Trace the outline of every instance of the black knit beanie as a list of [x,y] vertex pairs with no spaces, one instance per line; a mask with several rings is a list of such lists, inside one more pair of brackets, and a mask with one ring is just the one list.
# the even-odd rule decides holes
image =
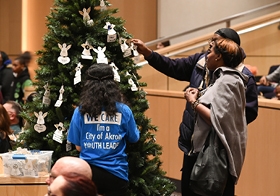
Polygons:
[[218,30],[214,33],[217,34],[223,37],[223,38],[227,38],[233,41],[240,46],[240,38],[236,31],[230,28],[222,28]]

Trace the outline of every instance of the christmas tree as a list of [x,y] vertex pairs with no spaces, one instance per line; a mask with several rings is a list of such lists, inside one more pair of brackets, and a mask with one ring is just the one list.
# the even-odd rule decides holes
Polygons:
[[54,163],[59,158],[63,156],[78,156],[78,153],[72,145],[66,141],[69,126],[74,109],[79,104],[79,98],[83,82],[83,76],[88,67],[95,63],[105,63],[111,65],[115,73],[114,78],[118,82],[122,92],[133,112],[136,122],[141,133],[141,139],[135,144],[128,144],[127,150],[129,165],[129,175],[130,183],[128,195],[146,196],[151,195],[170,195],[175,189],[174,184],[164,176],[165,172],[161,168],[161,163],[160,158],[162,147],[156,143],[154,132],[158,130],[155,125],[151,125],[151,119],[147,118],[144,113],[148,108],[148,103],[146,99],[146,92],[141,88],[147,85],[143,82],[140,82],[141,77],[137,74],[138,67],[134,64],[138,57],[136,47],[127,41],[132,37],[124,27],[125,20],[112,16],[119,10],[115,9],[110,9],[110,5],[108,1],[98,0],[55,0],[54,5],[49,16],[47,16],[47,23],[48,31],[44,38],[44,42],[43,49],[37,52],[39,56],[38,61],[39,68],[36,72],[36,90],[37,94],[33,101],[25,104],[22,115],[29,125],[24,128],[26,129],[20,136],[20,140],[24,141],[24,145],[31,149],[48,150],[54,151],[52,158]]

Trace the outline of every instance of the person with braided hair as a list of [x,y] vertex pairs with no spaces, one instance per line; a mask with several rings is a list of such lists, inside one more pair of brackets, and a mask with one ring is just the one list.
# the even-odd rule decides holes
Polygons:
[[[71,120],[70,126],[67,138],[71,143],[75,145],[77,150],[80,151],[80,158],[88,162],[91,167],[93,175],[92,180],[96,185],[98,190],[98,194],[109,196],[122,196],[127,192],[128,186],[128,167],[127,156],[125,152],[126,146],[126,141],[133,143],[138,142],[140,135],[132,111],[128,106],[122,102],[122,96],[118,85],[114,80],[114,75],[111,65],[99,63],[89,67],[86,73],[86,79],[81,94],[79,106],[75,110]],[[107,185],[110,181],[110,186]]]

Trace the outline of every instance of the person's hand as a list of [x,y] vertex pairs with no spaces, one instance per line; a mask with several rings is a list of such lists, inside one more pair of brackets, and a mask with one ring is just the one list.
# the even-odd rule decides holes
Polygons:
[[188,88],[187,88],[184,94],[185,99],[186,97],[187,102],[191,103],[192,104],[197,100],[199,92],[199,90],[195,88],[190,87]]
[[267,80],[265,76],[262,76],[260,80],[259,81],[260,84],[267,86],[269,85],[269,81]]
[[144,42],[138,39],[132,39],[131,41],[133,44],[137,46],[137,51],[145,57],[145,58],[151,55],[152,51],[152,50],[147,47],[144,43]]

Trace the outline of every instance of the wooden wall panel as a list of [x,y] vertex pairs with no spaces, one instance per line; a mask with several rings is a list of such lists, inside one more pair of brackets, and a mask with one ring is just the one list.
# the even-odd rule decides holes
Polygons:
[[0,40],[1,38],[0,45],[0,50],[12,55],[17,54],[21,52],[21,19],[22,9],[21,11],[22,0],[16,0],[10,1],[4,0],[0,0]]
[[125,26],[128,32],[134,36],[134,38],[138,38],[144,41],[145,42],[153,40],[157,38],[157,0],[143,0],[139,1],[119,0],[110,0],[108,1],[112,4],[112,8],[118,8],[120,12],[115,15],[121,17],[126,21]]

